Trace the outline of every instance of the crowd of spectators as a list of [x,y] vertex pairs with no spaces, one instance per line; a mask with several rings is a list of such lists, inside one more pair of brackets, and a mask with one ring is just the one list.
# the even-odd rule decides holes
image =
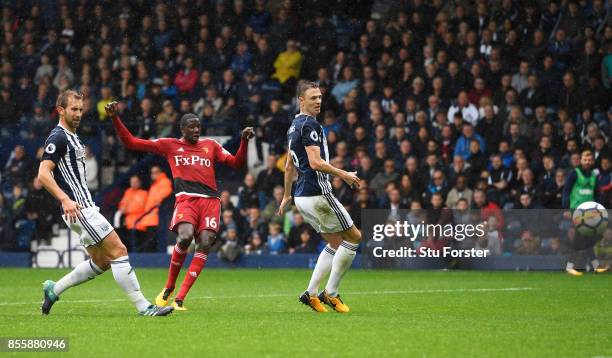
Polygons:
[[[361,208],[457,207],[462,202],[473,208],[560,208],[565,175],[578,164],[580,151],[587,148],[595,153],[598,180],[606,190],[596,194],[599,201],[610,207],[610,140],[612,121],[612,18],[607,0],[556,1],[447,1],[398,0],[355,1],[227,0],[107,2],[65,0],[56,2],[20,2],[2,8],[0,55],[0,158],[4,162],[0,216],[13,218],[2,222],[2,235],[17,229],[19,220],[44,228],[40,205],[27,210],[28,197],[42,195],[34,177],[42,141],[58,119],[53,105],[59,91],[72,87],[85,94],[85,108],[78,136],[91,148],[90,161],[101,169],[88,182],[97,190],[100,171],[121,164],[129,165],[141,157],[123,150],[105,116],[104,105],[113,100],[119,101],[120,115],[132,133],[144,139],[179,135],[176,120],[189,111],[200,116],[207,135],[237,135],[244,125],[255,125],[258,157],[265,169],[257,176],[247,175],[239,193],[224,192],[220,249],[230,256],[243,252],[315,252],[320,240],[298,214],[285,221],[273,216],[281,191],[286,131],[296,110],[295,83],[302,78],[317,81],[324,95],[321,117],[334,166],[357,171],[366,186],[352,192],[336,177],[332,183],[336,195],[359,224]],[[240,197],[236,208],[228,200],[231,193]],[[268,143],[272,154],[265,159],[262,143]],[[550,249],[537,244],[533,252]]]

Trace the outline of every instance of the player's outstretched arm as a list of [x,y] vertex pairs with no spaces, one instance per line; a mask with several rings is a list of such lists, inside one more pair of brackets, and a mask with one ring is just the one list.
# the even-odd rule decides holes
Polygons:
[[284,215],[284,209],[286,205],[290,203],[292,197],[291,194],[292,185],[294,180],[295,168],[290,151],[288,150],[285,167],[284,178],[284,194],[277,213],[280,216]]
[[357,177],[356,172],[348,172],[334,167],[330,164],[321,158],[320,152],[320,148],[315,145],[304,146],[308,157],[309,165],[313,170],[340,177],[344,181],[352,188],[359,187],[360,179]]
[[38,174],[38,178],[44,188],[53,195],[56,199],[60,201],[63,209],[64,213],[72,223],[75,223],[80,215],[81,205],[70,199],[70,197],[62,190],[54,179],[52,173],[56,165],[52,160],[43,160],[40,164]]
[[248,142],[254,135],[254,131],[252,127],[246,127],[242,132],[240,146],[236,154],[237,155],[233,155],[222,148],[220,148],[221,161],[230,167],[234,169],[238,169],[244,166],[246,162],[247,153],[248,147]]
[[115,101],[109,103],[104,107],[107,114],[112,120],[113,125],[122,143],[130,150],[143,151],[151,151],[159,154],[163,154],[160,145],[160,141],[147,140],[141,139],[133,136],[125,126],[118,115],[117,102]]

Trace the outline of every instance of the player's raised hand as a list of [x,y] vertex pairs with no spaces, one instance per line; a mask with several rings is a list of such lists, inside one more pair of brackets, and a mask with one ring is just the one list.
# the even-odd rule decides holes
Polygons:
[[360,182],[360,178],[357,176],[357,172],[345,172],[345,173],[342,178],[351,188],[359,188]]
[[61,201],[63,211],[66,218],[70,223],[76,223],[81,216],[81,212],[82,206],[76,202],[68,198]]
[[248,140],[252,138],[255,134],[253,127],[247,127],[243,129],[241,137]]
[[116,101],[112,101],[105,106],[105,110],[108,117],[110,118],[114,118],[117,116],[118,110],[118,104]]
[[279,216],[283,216],[284,214],[284,210],[285,206],[291,202],[292,197],[291,196],[285,197],[287,196],[283,196],[283,198],[281,202],[278,210],[277,213]]

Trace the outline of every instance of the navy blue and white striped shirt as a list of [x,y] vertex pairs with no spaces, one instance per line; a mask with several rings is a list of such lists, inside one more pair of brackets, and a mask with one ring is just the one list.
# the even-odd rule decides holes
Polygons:
[[58,125],[51,132],[45,143],[45,148],[42,160],[50,160],[54,162],[56,166],[53,172],[54,179],[62,190],[74,201],[78,203],[84,208],[93,207],[95,205],[86,183],[85,158],[85,150],[77,135]]
[[295,197],[308,196],[317,196],[332,193],[332,188],[330,182],[330,175],[314,170],[310,167],[305,147],[315,145],[320,148],[321,158],[329,163],[329,153],[326,138],[323,132],[323,128],[314,117],[301,113],[295,117],[290,128],[287,133],[288,141],[288,145],[293,162],[298,172],[298,177],[293,194]]

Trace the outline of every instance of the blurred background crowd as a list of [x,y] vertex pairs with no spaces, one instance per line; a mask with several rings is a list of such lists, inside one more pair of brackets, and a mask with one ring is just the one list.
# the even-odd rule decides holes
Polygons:
[[[310,253],[320,248],[320,239],[295,211],[282,218],[273,215],[281,197],[287,132],[296,109],[295,86],[299,78],[317,81],[323,93],[322,121],[334,166],[357,171],[365,185],[355,192],[334,177],[333,191],[359,225],[363,208],[470,208],[478,210],[561,208],[561,197],[567,172],[578,165],[580,151],[587,148],[595,153],[599,202],[610,208],[610,140],[612,121],[612,20],[608,0],[559,1],[319,0],[71,1],[16,0],[2,6],[0,49],[0,150],[1,180],[0,209],[0,246],[5,249],[28,249],[30,240],[49,241],[59,214],[58,206],[35,178],[44,140],[59,118],[54,107],[58,92],[71,87],[85,94],[85,110],[78,135],[87,146],[88,183],[102,211],[116,220],[138,250],[147,251],[165,247],[157,242],[172,208],[170,173],[164,163],[146,154],[126,151],[116,138],[103,107],[112,100],[119,100],[121,117],[133,134],[144,139],[180,135],[177,123],[183,113],[194,112],[202,119],[204,135],[229,137],[226,148],[235,150],[241,127],[255,126],[257,161],[238,174],[221,168],[218,175],[223,191],[219,249],[230,259],[242,253]],[[535,237],[525,254],[551,252],[551,239]],[[502,252],[515,252],[524,246],[525,230],[502,246]],[[555,237],[561,247],[568,238],[560,234]]]

